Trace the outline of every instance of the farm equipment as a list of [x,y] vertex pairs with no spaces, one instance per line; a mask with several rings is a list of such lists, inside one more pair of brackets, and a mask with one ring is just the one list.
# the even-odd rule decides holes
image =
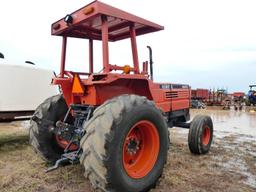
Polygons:
[[205,102],[206,104],[208,97],[209,99],[209,90],[205,89],[194,89],[192,90],[191,91],[191,108],[198,108],[196,109],[202,108],[206,108]]
[[209,95],[209,99],[207,101],[207,105],[212,106],[219,106],[223,105],[223,101],[227,98],[227,90],[223,89],[217,89],[216,92],[214,88],[213,90],[210,90]]
[[220,104],[224,107],[222,109],[226,110],[230,110],[233,105],[234,110],[242,110],[243,108],[243,107],[245,100],[244,98],[245,94],[244,92],[235,92],[231,94],[226,94],[226,97],[222,100],[222,104]]
[[[156,182],[161,175],[167,159],[167,153],[169,146],[169,136],[168,127],[181,127],[189,129],[188,142],[190,151],[194,154],[204,154],[209,151],[213,136],[213,124],[211,118],[207,116],[197,116],[189,124],[190,89],[189,85],[168,83],[153,83],[153,70],[152,51],[150,47],[150,62],[145,61],[141,71],[140,69],[136,41],[136,36],[162,30],[164,27],[95,0],[90,4],[66,16],[62,19],[52,24],[52,35],[63,36],[60,74],[53,80],[52,84],[61,86],[63,94],[54,96],[46,100],[38,107],[31,120],[30,133],[30,142],[35,150],[47,161],[56,164],[48,169],[48,172],[68,163],[75,164],[80,162],[85,167],[85,175],[90,181],[95,189],[102,191],[135,192],[146,191],[155,186]],[[89,72],[75,72],[65,70],[66,45],[68,37],[88,39],[89,59]],[[131,42],[131,46],[133,62],[133,66],[126,64],[121,66],[109,63],[109,43],[128,38]],[[93,42],[96,40],[102,41],[103,65],[101,72],[96,73],[94,69],[93,50]],[[149,63],[151,71],[147,70]]]
[[209,99],[209,94],[210,94],[208,89],[193,89],[195,90],[191,90],[191,98],[195,100],[199,100],[203,102],[204,102],[208,101],[206,100]]
[[254,89],[256,86],[256,85],[249,85],[250,89],[248,92],[247,97],[247,101],[246,102],[247,106],[254,105],[256,104],[256,90]]
[[232,95],[232,102],[234,106],[234,109],[237,110],[242,110],[243,106],[243,105],[245,101],[244,96],[245,98],[245,93],[243,92],[234,92]]

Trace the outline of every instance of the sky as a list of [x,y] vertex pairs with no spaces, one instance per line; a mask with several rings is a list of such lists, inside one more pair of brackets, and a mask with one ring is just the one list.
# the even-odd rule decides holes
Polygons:
[[[140,64],[148,58],[147,44],[152,47],[153,53],[155,81],[162,82],[185,83],[190,85],[194,88],[227,88],[229,92],[238,91],[248,91],[248,84],[256,84],[255,76],[256,68],[256,0],[160,0],[156,1],[148,0],[101,0],[106,3],[164,26],[166,30],[137,37]],[[59,71],[61,50],[61,37],[51,36],[50,28],[52,23],[62,18],[67,14],[72,12],[91,2],[87,0],[46,0],[42,1],[28,0],[10,0],[1,2],[0,11],[0,52],[4,53],[6,60],[10,63],[22,63],[26,60],[32,61],[40,67]],[[67,54],[67,68],[76,71],[86,71],[88,67],[88,40],[70,39],[68,43]],[[124,40],[116,43],[110,43],[110,63],[119,65],[132,64],[132,59],[129,40]],[[100,71],[102,67],[101,42],[96,42],[94,56],[96,67],[96,71]]]

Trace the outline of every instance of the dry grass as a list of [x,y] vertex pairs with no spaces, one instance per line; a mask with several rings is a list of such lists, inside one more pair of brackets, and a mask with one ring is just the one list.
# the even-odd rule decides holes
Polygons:
[[21,122],[15,122],[11,123],[1,123],[0,130],[0,146],[8,143],[21,142],[27,141],[28,139],[28,130],[23,128],[21,128]]
[[53,172],[47,174],[44,172],[46,167],[45,163],[37,156],[27,142],[16,144],[12,143],[10,146],[10,143],[6,145],[1,147],[0,152],[0,188],[4,192],[13,192],[20,191],[24,192],[45,191],[57,192],[64,191],[78,191],[76,192],[85,191],[90,191],[90,187],[88,182],[84,179],[83,174],[83,169],[80,165],[63,167]]

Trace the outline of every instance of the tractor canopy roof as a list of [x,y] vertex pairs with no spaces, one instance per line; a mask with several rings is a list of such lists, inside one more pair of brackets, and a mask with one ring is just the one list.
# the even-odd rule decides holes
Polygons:
[[102,17],[105,17],[107,19],[108,29],[108,35],[109,41],[115,41],[124,39],[130,37],[130,26],[133,25],[136,31],[136,35],[140,35],[161,30],[165,28],[162,26],[144,19],[126,12],[103,3],[99,1],[95,1],[82,8],[70,14],[58,21],[52,24],[52,30],[51,28],[52,35],[65,36],[70,37],[91,39],[94,40],[102,40],[102,29],[101,31],[102,23]]

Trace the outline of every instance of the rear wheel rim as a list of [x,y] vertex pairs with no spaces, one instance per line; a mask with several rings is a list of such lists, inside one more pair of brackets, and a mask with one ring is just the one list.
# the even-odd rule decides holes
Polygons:
[[211,132],[209,127],[207,125],[206,127],[205,125],[204,130],[202,137],[202,141],[203,145],[208,145],[210,141],[211,136]]
[[157,160],[159,153],[160,145],[160,141],[158,131],[155,125],[149,121],[143,120],[136,123],[130,130],[125,139],[123,147],[123,165],[126,172],[131,178],[138,179],[145,177],[153,168]]

